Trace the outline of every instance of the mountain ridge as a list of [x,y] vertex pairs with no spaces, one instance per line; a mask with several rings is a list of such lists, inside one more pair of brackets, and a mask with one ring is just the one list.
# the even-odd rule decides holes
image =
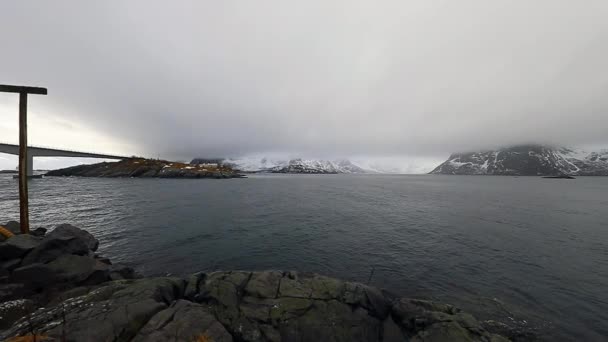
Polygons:
[[473,175],[509,175],[532,176],[571,175],[578,176],[608,176],[608,149],[602,149],[598,151],[586,151],[581,149],[533,144],[527,144],[500,148],[499,149],[474,152],[454,153],[444,162],[431,171],[430,174]]

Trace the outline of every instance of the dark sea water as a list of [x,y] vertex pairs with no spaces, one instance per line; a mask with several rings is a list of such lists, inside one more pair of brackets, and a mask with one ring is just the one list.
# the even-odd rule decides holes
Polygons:
[[[231,180],[50,178],[30,182],[32,226],[51,226],[66,222],[88,229],[101,240],[100,252],[116,262],[129,263],[146,275],[183,274],[204,270],[225,269],[274,269],[312,271],[355,281],[367,282],[373,269],[371,284],[407,296],[425,297],[453,303],[483,319],[496,319],[537,331],[543,340],[608,340],[608,178],[581,177],[575,180],[543,179],[534,177],[347,175],[255,175],[248,178]],[[8,175],[0,175],[0,220],[18,219],[17,183]]]

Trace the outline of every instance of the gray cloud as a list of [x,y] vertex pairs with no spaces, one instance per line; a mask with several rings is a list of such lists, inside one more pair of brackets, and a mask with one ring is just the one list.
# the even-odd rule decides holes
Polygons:
[[[444,156],[454,151],[534,141],[570,145],[608,144],[608,67],[608,4],[605,0],[579,2],[552,0],[532,1],[367,1],[308,1],[302,2],[268,1],[92,2],[64,1],[42,2],[17,1],[0,3],[0,83],[47,86],[50,95],[33,99],[30,105],[63,122],[71,122],[107,137],[107,141],[121,141],[129,149],[115,152],[182,159],[194,156],[237,156],[259,153],[289,153],[314,157],[383,156]],[[87,145],[85,139],[64,142],[76,149]],[[97,150],[104,150],[103,144],[96,143]]]

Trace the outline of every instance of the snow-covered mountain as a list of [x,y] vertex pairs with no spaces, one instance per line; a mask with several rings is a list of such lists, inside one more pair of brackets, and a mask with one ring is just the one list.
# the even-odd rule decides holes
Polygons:
[[337,161],[302,159],[300,158],[287,160],[264,158],[243,158],[241,159],[226,159],[223,163],[232,166],[234,169],[247,172],[293,173],[327,174],[348,173],[370,173],[374,172],[365,169],[347,160],[335,160]]
[[490,151],[459,153],[453,154],[443,163],[430,172],[434,174],[488,175],[555,175],[566,174],[571,175],[608,176],[608,150],[590,151],[579,149],[560,147],[554,147],[542,145],[520,145]]

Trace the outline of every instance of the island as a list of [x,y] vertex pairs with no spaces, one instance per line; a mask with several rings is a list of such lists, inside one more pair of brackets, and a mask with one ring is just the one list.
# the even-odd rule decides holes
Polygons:
[[208,164],[191,164],[162,160],[139,158],[131,158],[121,160],[117,162],[104,162],[86,165],[79,165],[47,172],[44,176],[67,176],[90,177],[146,177],[150,178],[154,177],[159,178],[241,178],[245,176],[230,168],[230,166],[210,163]]

